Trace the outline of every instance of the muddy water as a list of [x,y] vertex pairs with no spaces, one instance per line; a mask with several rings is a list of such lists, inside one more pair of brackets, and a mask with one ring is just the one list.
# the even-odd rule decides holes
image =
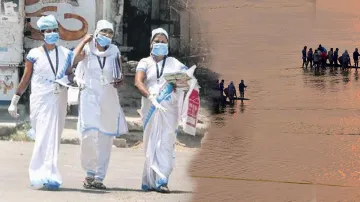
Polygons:
[[194,201],[360,201],[360,86],[359,75],[353,70],[349,73],[338,71],[332,72],[328,70],[317,74],[310,70],[302,70],[301,51],[304,45],[315,48],[321,43],[328,49],[339,47],[341,54],[346,47],[351,54],[356,46],[360,46],[359,5],[354,1],[323,0],[319,1],[303,0],[294,1],[290,0],[199,0],[195,6],[205,26],[203,33],[209,41],[214,54],[211,68],[221,74],[227,85],[232,79],[237,85],[242,78],[248,86],[245,96],[252,100],[235,103],[234,107],[226,109],[222,114],[214,116],[211,132],[204,141],[202,149],[189,170],[197,187],[197,193],[194,197]]

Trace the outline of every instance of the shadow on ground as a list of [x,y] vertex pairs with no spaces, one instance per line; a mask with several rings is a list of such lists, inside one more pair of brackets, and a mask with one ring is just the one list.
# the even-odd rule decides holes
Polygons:
[[[82,193],[101,194],[105,194],[113,192],[134,192],[149,193],[139,189],[134,189],[122,188],[116,187],[108,188],[105,190],[89,189],[71,188],[66,188],[60,187],[62,188],[59,188],[58,192],[77,192]],[[188,191],[174,190],[170,190],[172,191],[168,194],[191,194],[194,192]],[[42,188],[38,189],[36,190],[38,191],[49,191],[49,190]]]

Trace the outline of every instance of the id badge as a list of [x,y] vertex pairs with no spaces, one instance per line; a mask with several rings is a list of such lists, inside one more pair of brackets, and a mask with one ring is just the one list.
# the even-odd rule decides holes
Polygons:
[[101,75],[100,78],[101,85],[104,85],[102,86],[106,85],[106,79],[104,75]]
[[53,85],[53,93],[55,94],[59,94],[60,92],[60,88],[59,84],[55,83]]

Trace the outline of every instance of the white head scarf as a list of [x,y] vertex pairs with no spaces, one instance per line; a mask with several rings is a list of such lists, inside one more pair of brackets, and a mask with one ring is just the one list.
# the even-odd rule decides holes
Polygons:
[[58,23],[56,19],[53,15],[49,15],[47,16],[42,16],[37,22],[37,26],[38,26],[40,30],[57,29],[58,27]]
[[96,36],[101,30],[106,29],[110,29],[113,31],[114,31],[113,24],[106,20],[99,20],[97,23],[95,32],[94,33],[94,37],[92,41],[89,44],[90,51],[94,54],[101,57],[106,57],[111,55],[115,53],[117,49],[117,47],[113,45],[110,45],[108,49],[106,51],[102,52],[101,52],[96,48],[95,43],[96,45],[95,38]]
[[114,32],[113,24],[106,20],[99,20],[97,23],[95,32],[94,33],[94,37],[96,37],[99,32],[104,29],[110,29]]
[[160,33],[165,35],[168,40],[168,35],[167,31],[162,28],[157,28],[158,29],[154,29],[152,32],[151,40],[153,40],[153,39],[156,34],[160,34]]

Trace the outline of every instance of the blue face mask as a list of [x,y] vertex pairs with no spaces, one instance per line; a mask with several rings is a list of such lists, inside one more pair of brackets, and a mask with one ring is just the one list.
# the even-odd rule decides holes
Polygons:
[[166,43],[156,43],[152,45],[152,49],[151,53],[156,56],[163,56],[168,55],[168,44]]
[[100,34],[98,34],[96,38],[96,40],[101,47],[104,47],[110,45],[112,41],[111,39],[107,37]]
[[59,39],[59,33],[57,32],[53,32],[51,33],[45,33],[44,36],[44,41],[48,44],[55,44]]

